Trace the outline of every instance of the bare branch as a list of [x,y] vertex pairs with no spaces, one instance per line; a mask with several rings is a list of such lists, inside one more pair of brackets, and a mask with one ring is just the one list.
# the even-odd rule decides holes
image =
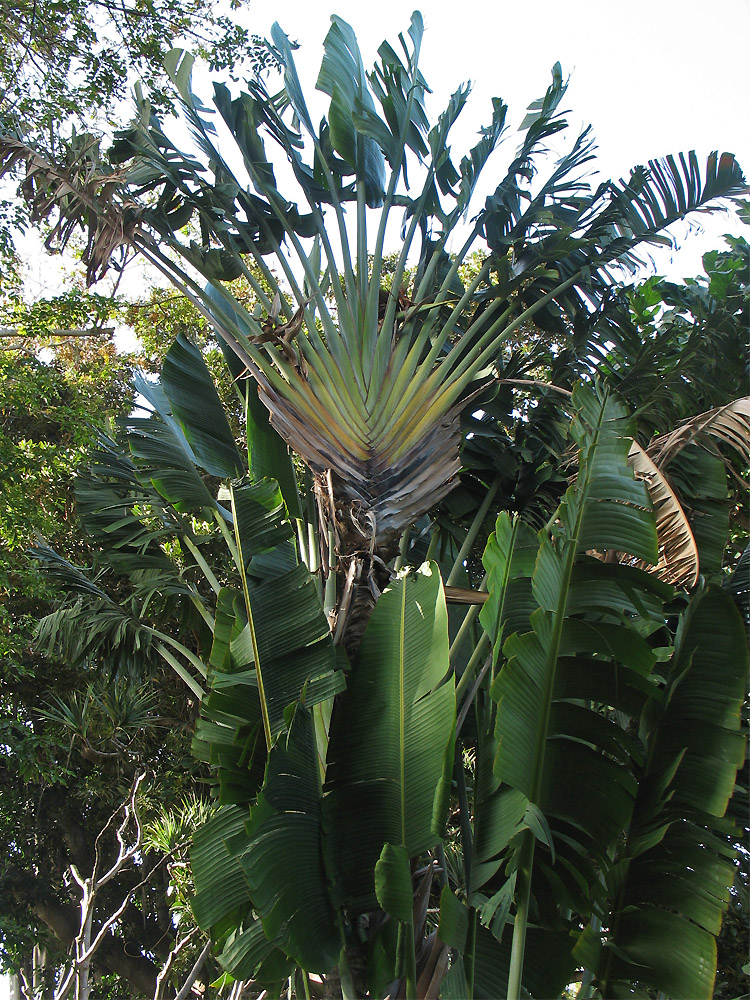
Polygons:
[[186,980],[176,997],[175,1000],[186,1000],[191,991],[192,986],[206,961],[211,949],[211,941],[209,940],[204,947]]
[[199,928],[194,928],[172,948],[162,968],[157,975],[156,986],[154,996],[154,1000],[162,1000],[163,996],[163,991],[166,981],[176,957],[185,945],[189,943],[198,932]]

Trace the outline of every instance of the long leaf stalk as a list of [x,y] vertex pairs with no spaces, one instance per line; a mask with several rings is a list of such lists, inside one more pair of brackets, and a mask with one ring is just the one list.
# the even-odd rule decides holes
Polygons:
[[[313,140],[316,154],[324,172],[327,185],[338,228],[340,248],[344,265],[344,280],[348,298],[350,302],[348,310],[351,323],[355,323],[354,305],[356,284],[353,271],[351,253],[343,208],[339,199],[337,186],[329,165],[324,155],[317,136],[313,136]],[[305,193],[306,198],[313,214],[321,239],[324,244],[333,282],[340,284],[333,252],[319,206]]]
[[[259,302],[266,312],[270,314],[272,307],[272,302],[262,284],[257,279],[245,262],[244,256],[248,254],[252,256],[254,264],[260,271],[270,288],[277,288],[277,283],[272,273],[251,240],[243,239],[244,250],[240,250],[231,234],[225,232],[222,236],[222,241],[227,249],[232,253],[233,257],[241,268],[242,273]],[[292,310],[285,296],[281,296],[281,308],[287,319],[291,318]]]
[[[429,192],[429,183],[434,177],[434,172],[431,166],[424,189],[416,203],[409,228],[404,238],[403,246],[398,259],[386,305],[380,336],[375,340],[371,363],[369,398],[379,403],[379,398],[394,346],[394,325],[400,287],[408,256],[423,209],[424,203]],[[379,275],[373,275],[379,285]],[[370,406],[374,405],[371,401]]]
[[[204,304],[204,290],[188,276],[186,272],[164,255],[153,245],[135,237],[134,242],[142,255],[173,284],[219,334],[230,343],[235,351],[252,372],[262,377],[269,374],[269,370],[260,351],[245,338],[234,338],[226,333],[226,327],[231,325],[225,316],[222,325],[213,310],[214,303],[211,310]],[[262,335],[262,330],[258,326],[258,336]],[[249,325],[255,322],[248,316]]]
[[302,518],[295,518],[294,521],[297,538],[298,549],[301,562],[310,567],[307,543],[307,530],[305,522]]
[[434,560],[441,536],[441,532],[439,526],[433,526],[433,528],[430,539],[426,556],[426,561]]
[[320,567],[320,552],[314,521],[307,521],[307,537],[308,567],[311,574],[317,574]]
[[328,575],[326,578],[324,600],[324,613],[330,622],[330,616],[336,606],[337,600],[337,576],[336,569],[337,557],[335,549],[334,531],[331,527],[328,532],[327,544],[328,546],[327,558],[328,568]]
[[163,644],[171,647],[185,657],[204,679],[207,675],[207,670],[205,664],[189,649],[171,636],[155,628],[148,627],[148,631]]
[[205,559],[199,549],[186,533],[182,533],[180,537],[182,542],[191,554],[202,571],[205,577],[215,594],[218,594],[221,589],[221,585]]
[[342,993],[342,1000],[358,1000],[358,993],[353,978],[347,954],[347,948],[342,927],[342,939],[343,943],[339,958],[338,966]]
[[267,750],[271,750],[272,742],[272,736],[268,706],[263,679],[262,670],[256,633],[254,623],[246,570],[242,551],[242,547],[235,504],[234,491],[230,483],[230,492],[239,567],[253,653],[264,732]]
[[471,821],[471,809],[468,796],[462,753],[462,745],[460,740],[456,740],[456,747],[454,763],[454,776],[456,783],[459,808],[459,819],[464,867],[464,876],[467,896],[470,900],[472,878],[473,839]]
[[239,563],[240,561],[239,554],[234,537],[227,524],[225,519],[219,511],[214,511],[214,519],[216,520],[225,542],[226,543],[237,571],[239,574]]
[[[428,324],[423,324],[414,344],[409,348],[406,358],[402,360],[400,348],[402,343],[406,349],[408,342],[405,337],[396,345],[379,401],[380,414],[373,424],[373,433],[377,434],[393,427],[413,401],[413,387],[425,382],[433,371],[434,363],[440,352],[431,352],[430,357],[420,364],[419,360],[429,333]],[[458,318],[471,300],[474,293],[489,272],[490,265],[488,261],[482,268],[456,305],[444,329],[446,340]],[[412,392],[405,391],[411,383]]]
[[456,685],[456,702],[458,705],[472,682],[478,666],[486,652],[490,641],[486,633],[482,633],[473,651],[468,663]]
[[[358,172],[357,183],[356,221],[357,283],[357,293],[356,300],[352,300],[352,310],[356,309],[356,324],[359,330],[359,348],[364,358],[364,349],[365,330],[364,325],[370,280],[367,247],[367,211],[364,179]],[[357,136],[357,155],[358,163],[362,161],[364,144],[362,137]]]
[[193,591],[190,596],[191,603],[193,604],[203,620],[213,634],[215,626],[215,617],[209,612],[199,594]]
[[403,933],[404,942],[403,943],[405,968],[405,986],[406,1000],[417,1000],[417,981],[414,924],[413,917],[399,925]]
[[483,525],[490,507],[500,487],[500,481],[497,477],[490,486],[468,529],[463,543],[457,555],[452,568],[445,583],[446,586],[453,586],[463,570],[465,562]]
[[521,1000],[526,931],[528,925],[531,883],[535,844],[534,834],[529,830],[525,830],[522,835],[522,843],[516,881],[516,912],[514,922],[508,978],[507,1000]]
[[[480,224],[478,221],[471,230],[466,240],[455,256],[441,286],[435,296],[438,302],[448,296],[451,286],[466,258],[479,233]],[[461,298],[454,312],[444,326],[443,333],[448,336],[458,318],[483,280],[489,274],[491,262],[488,258]],[[418,301],[428,293],[438,264],[440,253],[444,248],[451,231],[447,230],[441,238],[428,264],[421,282],[414,296]],[[423,327],[415,344],[418,356],[424,348],[436,323],[436,317]]]
[[[488,656],[479,673],[478,673],[470,691],[463,703],[458,714],[456,724],[456,736],[460,734],[469,711],[479,690],[488,674],[492,665],[493,660],[492,656]],[[474,666],[470,663],[461,679],[462,681],[466,675],[471,676],[475,670]],[[486,646],[486,642],[482,645]],[[477,649],[480,648],[478,644]]]
[[[433,401],[415,425],[411,428],[414,437],[419,438],[432,423],[449,411],[451,405],[455,405],[462,394],[486,364],[493,360],[499,347],[519,325],[531,317],[558,294],[575,283],[581,276],[575,275],[528,308],[498,334],[497,329],[505,322],[503,317],[485,335],[479,345],[475,345],[470,355],[453,374],[450,379],[441,379],[441,373],[439,369],[434,372],[431,381],[436,391],[432,397]],[[402,457],[405,445],[399,445],[393,452],[394,460]],[[482,344],[491,338],[491,343],[477,354]]]
[[373,278],[368,289],[368,295],[365,313],[364,328],[368,340],[362,343],[368,355],[374,350],[377,342],[377,321],[379,294],[379,281],[377,277],[381,273],[388,217],[393,206],[398,180],[405,165],[407,154],[406,138],[411,124],[412,112],[417,86],[417,75],[421,42],[415,42],[412,56],[409,60],[410,81],[402,127],[399,136],[399,158],[397,164],[391,164],[392,169],[388,187],[380,213],[380,219],[374,247],[373,266]]
[[[347,243],[344,251],[346,295],[342,292],[340,278],[336,264],[334,252],[318,206],[310,200],[310,207],[318,225],[322,245],[325,252],[338,314],[339,325],[350,330],[357,330],[357,320],[355,311],[356,297],[354,291],[354,278],[351,274],[351,265]],[[297,254],[304,258],[303,265],[310,287],[316,290],[316,300],[328,314],[327,304],[324,297],[318,292],[318,276],[313,274],[306,257],[295,235]],[[351,350],[345,338],[338,336],[345,348]],[[334,325],[331,320],[325,330]]]
[[[480,611],[481,605],[475,604],[468,609],[462,622],[450,646],[449,654],[451,658],[452,663]],[[484,574],[477,588],[479,593],[486,593],[488,584],[487,574]]]

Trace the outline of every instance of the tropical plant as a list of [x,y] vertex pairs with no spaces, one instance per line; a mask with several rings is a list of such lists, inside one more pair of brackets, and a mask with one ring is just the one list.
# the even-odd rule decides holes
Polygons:
[[[682,998],[712,995],[717,932],[732,880],[732,829],[723,819],[744,749],[739,716],[748,674],[747,644],[733,599],[695,572],[719,536],[728,495],[723,463],[696,441],[711,428],[747,459],[749,410],[740,402],[677,430],[662,464],[608,384],[626,379],[629,350],[602,361],[617,267],[632,264],[639,243],[665,240],[664,227],[745,184],[733,157],[711,155],[702,176],[695,154],[662,160],[592,190],[580,173],[594,153],[586,130],[541,184],[531,185],[547,140],[566,126],[558,110],[565,89],[558,66],[547,94],[532,106],[508,173],[464,231],[459,230],[481,171],[504,131],[505,104],[494,101],[492,122],[456,168],[447,136],[469,93],[461,87],[430,129],[418,61],[423,24],[415,13],[400,53],[384,42],[374,72],[366,75],[351,28],[334,17],[317,85],[332,101],[319,130],[311,122],[286,36],[275,27],[272,40],[284,70],[284,89],[274,97],[256,80],[236,99],[218,85],[214,102],[248,176],[239,180],[218,148],[219,126],[190,90],[190,57],[174,53],[169,66],[204,161],[180,153],[147,103],[112,151],[118,170],[91,163],[85,184],[14,140],[4,140],[6,162],[27,162],[27,193],[41,212],[63,203],[57,230],[63,241],[78,222],[87,226],[89,276],[100,276],[118,244],[134,245],[194,303],[219,335],[245,411],[247,447],[239,451],[200,351],[179,336],[158,380],[138,382],[151,411],[126,419],[120,439],[103,439],[78,487],[79,510],[104,567],[127,575],[130,589],[120,603],[70,563],[44,556],[75,599],[44,622],[42,636],[82,656],[150,651],[175,668],[201,706],[193,749],[215,769],[219,810],[194,836],[195,917],[234,982],[307,996],[550,997],[580,978],[582,995],[616,996],[654,990]],[[685,467],[712,469],[706,532],[697,540],[670,476],[680,443]],[[279,190],[262,134],[283,148],[306,206],[305,212]],[[382,279],[388,216],[404,209],[404,244],[387,292]],[[511,420],[510,385],[530,391],[558,358],[572,388],[550,383],[537,407],[524,396]],[[244,274],[261,306],[246,310],[227,283]],[[480,236],[488,250],[465,286],[459,270]],[[677,534],[677,556],[690,562],[665,583]],[[418,251],[413,281],[403,281],[412,245]],[[197,217],[201,241],[180,234]],[[462,248],[449,256],[448,237],[461,232]],[[680,365],[692,360],[675,351],[672,393]]]

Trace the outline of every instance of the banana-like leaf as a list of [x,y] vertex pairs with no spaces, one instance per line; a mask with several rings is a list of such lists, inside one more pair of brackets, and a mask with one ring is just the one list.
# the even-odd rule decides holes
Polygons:
[[221,809],[195,832],[191,852],[191,861],[196,893],[191,902],[191,907],[199,926],[206,930],[240,907],[246,906],[249,900],[248,887],[244,880],[239,862],[227,849],[228,840],[243,833],[247,818],[247,812],[238,806],[226,806]]
[[413,892],[409,858],[404,847],[387,843],[384,846],[374,871],[376,895],[380,906],[387,913],[402,923],[411,920],[413,907]]
[[296,568],[297,564],[296,550],[293,541],[293,532],[278,483],[271,478],[260,481],[240,481],[233,483],[229,498],[234,506],[235,526],[240,539],[245,570],[261,580],[267,580]]
[[[295,569],[264,584],[250,587],[250,603],[257,644],[257,652],[264,683],[264,694],[268,709],[272,736],[276,736],[285,726],[284,711],[303,697],[309,706],[325,700],[344,688],[344,675],[339,669],[327,621],[323,613],[315,582],[303,564]],[[284,608],[284,615],[279,614],[279,608]]]
[[556,63],[552,70],[553,81],[543,98],[532,103],[521,127],[526,130],[524,140],[505,177],[486,201],[485,208],[481,218],[483,230],[490,248],[502,253],[512,235],[517,236],[515,228],[523,213],[522,208],[524,201],[530,201],[530,196],[523,182],[531,179],[536,171],[533,158],[547,138],[565,128],[567,123],[557,111],[568,85],[563,83],[560,64]]
[[171,406],[172,413],[179,422],[200,467],[216,477],[235,477],[242,474],[244,466],[227,421],[225,411],[200,351],[182,334],[180,333],[165,357],[161,373],[161,384]]
[[742,615],[746,625],[750,628],[750,544],[747,545],[739,559],[730,579],[724,581],[724,587],[731,596]]
[[[494,735],[478,755],[476,837],[471,891],[498,892],[497,871],[519,848],[516,934],[523,934],[534,870],[534,896],[545,910],[553,899],[563,908],[584,909],[592,904],[585,898],[597,881],[590,857],[606,865],[606,851],[629,821],[637,788],[630,766],[639,749],[630,734],[616,720],[614,709],[641,708],[651,687],[648,676],[655,660],[638,631],[637,618],[660,620],[660,603],[672,590],[646,573],[629,566],[598,562],[586,554],[590,548],[615,553],[622,549],[650,563],[657,562],[657,536],[646,485],[635,480],[626,460],[635,428],[624,407],[605,390],[579,384],[574,391],[571,433],[579,449],[579,471],[550,525],[540,533],[530,592],[522,594],[529,628],[500,639],[494,653],[500,667],[490,692],[497,703]],[[494,637],[503,636],[506,598],[526,575],[530,560],[521,545],[515,556],[518,533],[507,517],[501,517],[485,558],[491,595],[484,621]],[[526,981],[514,958],[513,988]],[[487,773],[490,753],[494,752],[494,778]]]
[[[659,562],[650,570],[670,585],[691,588],[697,581],[699,570],[699,557],[697,545],[687,517],[666,476],[637,442],[633,441],[628,458],[636,476],[646,483],[654,508],[659,546]],[[646,564],[641,563],[642,568],[648,569]]]
[[[242,559],[243,592],[223,588],[218,595],[212,648],[209,662],[212,670],[210,695],[204,701],[193,746],[195,755],[216,767],[221,803],[250,802],[261,783],[267,747],[286,727],[285,711],[303,698],[309,707],[328,700],[345,686],[314,580],[303,565],[297,565],[288,518],[277,483],[265,479],[259,483],[239,483],[232,489],[234,518]],[[253,575],[260,562],[264,570]],[[286,609],[280,618],[279,607]]]
[[494,533],[489,538],[483,557],[483,563],[487,576],[488,599],[480,612],[480,621],[486,633],[493,638],[494,659],[496,664],[502,648],[502,637],[517,632],[527,632],[530,626],[530,616],[534,608],[531,589],[531,580],[538,549],[538,540],[535,532],[517,517],[512,519],[505,513],[498,515]]
[[249,639],[242,592],[223,587],[217,598],[213,643],[209,659],[211,688],[208,696],[203,700],[192,746],[194,755],[215,767],[221,804],[246,803],[252,800],[263,780],[266,755],[261,708],[252,647]]
[[304,124],[310,134],[314,136],[314,129],[310,115],[307,108],[292,54],[292,49],[288,37],[282,30],[277,22],[272,25],[271,33],[273,42],[279,54],[284,70],[284,79],[286,95],[297,116]]
[[[567,492],[550,535],[542,535],[532,583],[537,609],[532,616],[532,632],[511,636],[502,652],[508,660],[499,675],[492,694],[498,702],[497,728],[498,750],[496,769],[499,778],[525,795],[530,801],[540,804],[550,707],[553,698],[558,660],[564,649],[566,618],[570,617],[570,592],[575,564],[585,560],[588,548],[617,551],[619,547],[638,557],[655,563],[657,554],[656,533],[645,486],[635,481],[626,463],[632,426],[623,407],[608,395],[598,399],[596,393],[579,386],[574,393],[574,404],[580,408],[571,430],[579,448],[580,469],[575,483]],[[594,627],[589,635],[576,634],[574,652],[599,652],[602,641]],[[613,574],[613,584],[626,589],[628,576]],[[626,627],[614,604],[611,611],[615,624]],[[576,581],[579,597],[584,586],[580,578]],[[585,649],[587,642],[598,648]]]
[[286,733],[270,751],[262,790],[253,808],[245,834],[237,840],[240,864],[249,888],[254,908],[260,916],[266,936],[308,971],[326,972],[336,963],[341,947],[341,937],[330,895],[322,848],[322,797],[314,726],[311,714],[303,705],[297,705]]
[[375,106],[368,87],[364,66],[355,35],[350,26],[334,14],[331,27],[324,41],[324,55],[316,87],[331,97],[329,116],[330,132],[333,146],[363,182],[367,206],[374,209],[382,205],[385,188],[385,171],[384,158],[378,143],[367,134],[358,135],[354,115],[355,105],[359,105],[371,117],[376,117]]
[[274,996],[281,993],[284,983],[295,970],[295,962],[267,940],[261,921],[249,917],[228,935],[221,951],[217,957],[222,966],[236,980],[252,980],[260,989],[264,989]]
[[636,979],[679,1000],[712,997],[716,965],[716,940],[734,876],[732,840],[709,829],[725,813],[746,748],[740,728],[740,711],[746,690],[750,661],[741,617],[728,594],[715,587],[695,596],[686,610],[668,673],[664,696],[645,717],[650,723],[646,764],[625,847],[608,879],[614,891],[614,905],[600,968],[603,995],[610,995]]
[[440,575],[435,564],[425,564],[419,571],[399,577],[381,596],[367,625],[356,662],[332,719],[325,790],[326,857],[338,897],[353,912],[364,912],[377,906],[374,876],[375,866],[386,843],[403,847],[411,858],[434,845],[441,835],[445,816],[445,789],[449,787],[452,750],[455,704],[453,680],[448,678],[448,645],[447,614]]
[[[142,558],[138,569],[157,568],[166,572],[174,571],[174,566],[158,544],[162,539],[172,536],[177,526],[172,518],[164,515],[164,504],[158,492],[147,482],[142,482],[129,455],[112,440],[101,438],[100,447],[91,453],[91,463],[88,469],[80,473],[75,482],[77,507],[82,522],[91,538],[103,547],[102,560],[111,564],[113,558],[130,553]],[[153,522],[158,519],[163,526],[155,528]],[[144,516],[146,511],[156,517]],[[136,506],[141,514],[135,513]]]
[[152,414],[147,417],[128,417],[128,435],[131,452],[139,467],[139,474],[145,478],[172,507],[179,512],[189,512],[215,508],[215,499],[208,490],[191,457],[182,447],[179,437],[175,434],[173,428],[157,414]]

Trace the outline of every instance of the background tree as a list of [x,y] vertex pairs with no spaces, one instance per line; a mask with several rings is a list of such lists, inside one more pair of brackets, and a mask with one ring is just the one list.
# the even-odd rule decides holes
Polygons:
[[[238,24],[236,16],[218,13],[215,5],[198,0],[186,4],[168,0],[115,4],[100,0],[33,0],[17,3],[4,0],[0,7],[0,130],[45,145],[53,156],[60,136],[79,135],[85,148],[127,121],[132,112],[129,97],[135,83],[145,85],[154,104],[168,109],[175,94],[163,69],[164,56],[179,41],[195,49],[215,70],[224,70],[234,80],[246,72],[259,71],[274,62],[274,56],[263,40]],[[10,271],[20,268],[13,235],[29,227],[29,219],[22,205],[5,190],[0,191],[0,257],[6,282]],[[229,5],[234,15],[245,8],[244,0],[235,0]]]
[[0,14],[2,53],[0,60],[0,111],[4,128],[52,139],[62,123],[69,122],[80,131],[96,130],[122,120],[124,106],[137,79],[147,86],[154,102],[166,106],[172,93],[162,68],[164,56],[178,39],[183,39],[215,69],[228,69],[234,74],[263,67],[272,57],[260,39],[238,25],[235,18],[221,14],[197,0],[189,6],[166,1],[113,5],[95,0],[71,0],[62,4],[43,1],[34,3],[4,3]]

